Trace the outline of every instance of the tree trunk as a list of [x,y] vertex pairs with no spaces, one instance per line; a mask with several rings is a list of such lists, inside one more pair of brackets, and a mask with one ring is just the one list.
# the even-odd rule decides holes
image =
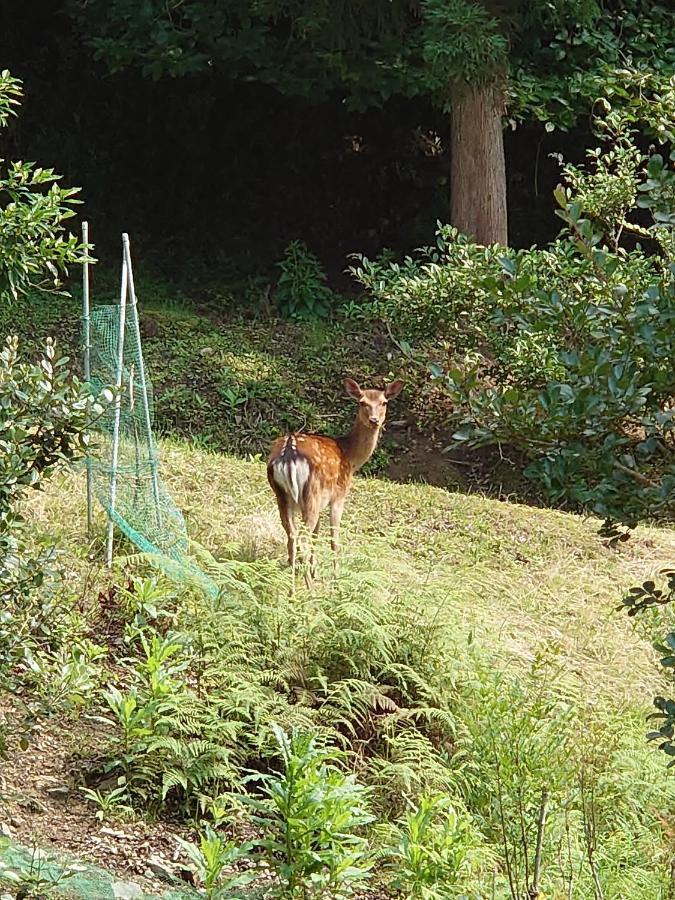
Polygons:
[[504,109],[504,91],[502,78],[484,85],[467,88],[453,100],[451,119],[451,224],[472,237],[479,243],[486,245],[496,243],[506,246],[508,241],[505,163],[502,120]]

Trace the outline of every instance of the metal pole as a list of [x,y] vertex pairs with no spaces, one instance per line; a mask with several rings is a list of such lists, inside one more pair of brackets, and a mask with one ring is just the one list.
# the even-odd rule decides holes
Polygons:
[[128,274],[124,241],[129,239],[125,233],[123,239],[123,250],[118,337],[118,351],[116,377],[116,393],[114,417],[111,462],[110,501],[110,509],[107,538],[106,561],[108,568],[112,566],[114,525],[112,515],[115,508],[117,481],[117,471],[119,451],[119,436],[121,412],[121,391],[123,379],[127,292],[128,286]]
[[130,317],[135,336],[138,355],[137,361],[138,367],[138,380],[142,402],[150,468],[157,526],[161,528],[160,500],[156,456],[152,439],[152,428],[145,370],[143,357],[141,349],[141,339],[133,274],[130,250],[130,244],[128,234],[123,234],[123,245],[129,282],[130,310]]
[[[82,225],[82,243],[85,248],[85,259],[83,265],[83,334],[84,339],[83,356],[84,376],[85,382],[89,383],[91,378],[90,361],[91,342],[90,325],[89,263],[88,259],[89,249],[88,243],[89,239],[88,222],[84,221]],[[87,520],[87,531],[90,538],[93,530],[93,477],[91,457],[88,452],[86,459]]]

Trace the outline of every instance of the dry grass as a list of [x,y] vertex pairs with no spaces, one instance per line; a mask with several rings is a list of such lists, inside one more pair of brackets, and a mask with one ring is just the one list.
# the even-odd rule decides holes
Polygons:
[[[675,533],[641,527],[630,541],[617,551],[606,548],[597,535],[597,522],[558,512],[502,503],[422,485],[399,485],[374,479],[358,479],[345,514],[342,562],[343,572],[374,569],[383,585],[399,594],[451,609],[457,629],[490,647],[496,661],[502,668],[530,662],[541,648],[553,645],[568,675],[575,680],[589,702],[611,698],[618,711],[628,705],[645,712],[661,682],[650,645],[633,630],[627,616],[614,610],[623,591],[671,563],[675,554]],[[234,555],[242,559],[270,557],[283,561],[285,541],[261,460],[244,461],[165,443],[162,474],[178,505],[184,510],[191,536],[218,557]],[[101,511],[97,516],[97,535],[91,543],[86,543],[83,475],[70,473],[62,476],[31,504],[31,514],[41,527],[59,536],[68,548],[69,581],[75,592],[89,593],[107,580],[101,560],[105,525]]]

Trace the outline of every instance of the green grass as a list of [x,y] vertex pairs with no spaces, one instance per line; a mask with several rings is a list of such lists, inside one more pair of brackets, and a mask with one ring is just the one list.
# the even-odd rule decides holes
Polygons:
[[[555,860],[570,828],[575,846],[571,855],[578,870],[573,897],[594,899],[592,884],[582,844],[577,778],[579,765],[594,772],[599,835],[597,857],[605,900],[667,898],[668,834],[662,822],[675,812],[675,788],[657,751],[644,740],[652,695],[664,689],[651,646],[615,608],[624,590],[669,564],[675,550],[675,537],[670,531],[642,528],[617,551],[606,548],[597,536],[597,523],[570,515],[457,494],[424,485],[398,485],[373,478],[358,478],[345,514],[340,576],[333,584],[326,545],[319,547],[324,580],[315,593],[288,597],[289,579],[283,564],[285,541],[261,460],[246,461],[172,443],[163,443],[163,477],[187,519],[191,537],[222,561],[227,578],[249,582],[256,599],[239,598],[213,637],[223,666],[229,647],[245,654],[248,679],[269,629],[283,631],[276,662],[266,656],[267,678],[280,678],[279,694],[239,736],[247,765],[265,753],[265,723],[272,714],[287,724],[309,722],[334,734],[311,677],[319,658],[325,674],[336,661],[334,644],[346,643],[355,654],[377,639],[390,643],[399,665],[411,653],[434,693],[413,703],[407,715],[426,704],[451,717],[454,747],[419,758],[389,740],[376,699],[357,727],[357,772],[375,788],[378,810],[399,808],[406,773],[420,766],[408,792],[440,788],[451,793],[481,828],[487,868],[483,889],[496,877],[495,897],[507,897],[494,799],[495,761],[514,766],[512,790],[540,791],[542,778],[556,784],[560,803],[550,819],[544,882],[549,897],[567,897],[561,862]],[[85,540],[83,483],[79,474],[64,474],[31,504],[30,514],[39,529],[56,535],[65,547],[68,589],[84,597],[85,618],[96,626],[98,590],[109,582],[101,560],[105,522],[99,513],[92,543]],[[207,611],[179,594],[174,608],[184,634],[194,633]],[[289,706],[279,705],[289,683],[303,684],[306,698]],[[527,766],[508,755],[527,730]],[[486,742],[486,735],[503,735],[501,750]],[[434,744],[435,725],[428,724],[421,729]],[[122,542],[117,555],[134,551]],[[268,692],[263,678],[255,689]]]
[[[304,324],[257,314],[255,307],[246,306],[245,287],[237,286],[237,305],[227,291],[179,286],[138,274],[137,283],[144,358],[153,384],[157,429],[162,435],[181,438],[201,448],[247,457],[266,452],[271,440],[281,432],[302,428],[335,435],[348,428],[354,409],[343,390],[344,377],[354,377],[365,385],[381,385],[395,376],[404,379],[405,389],[392,407],[381,445],[365,471],[390,475],[397,480],[415,479],[472,490],[496,488],[501,494],[533,495],[532,485],[524,485],[518,464],[502,463],[496,451],[466,452],[456,449],[450,456],[441,454],[454,432],[444,391],[432,384],[424,371],[403,357],[381,326],[336,315],[331,319]],[[81,372],[80,303],[76,287],[73,297],[46,294],[23,297],[11,305],[0,308],[0,334],[19,333],[23,349],[39,351],[47,337],[55,337],[58,351],[69,356]],[[92,296],[95,303],[115,302],[118,288],[108,272],[94,273]],[[458,466],[449,460],[459,457]]]
[[[644,739],[653,695],[668,692],[645,632],[660,621],[655,613],[639,633],[616,607],[625,590],[671,565],[675,549],[674,532],[641,527],[615,551],[602,544],[595,520],[412,483],[399,484],[373,477],[358,477],[345,513],[339,575],[334,580],[325,539],[319,545],[322,579],[314,592],[291,596],[282,529],[261,459],[271,437],[298,425],[336,433],[352,414],[340,388],[346,374],[369,381],[395,374],[407,378],[405,398],[392,413],[391,432],[370,472],[404,456],[405,429],[394,424],[398,415],[442,430],[447,411],[420,374],[406,369],[386,338],[346,319],[309,326],[217,315],[210,301],[149,283],[141,288],[145,357],[155,384],[156,414],[164,435],[162,477],[186,517],[190,536],[212,554],[211,574],[224,585],[225,601],[211,602],[192,589],[160,586],[153,601],[167,609],[167,619],[144,623],[147,634],[178,640],[183,668],[166,675],[176,704],[170,726],[179,743],[135,758],[145,787],[132,798],[141,817],[196,816],[195,795],[160,800],[162,767],[195,773],[189,750],[199,741],[227,755],[225,782],[235,784],[244,770],[275,768],[271,723],[312,729],[348,751],[348,763],[372,791],[372,805],[382,821],[370,838],[383,853],[383,830],[426,792],[444,791],[466,823],[477,865],[464,889],[471,898],[507,899],[506,857],[518,858],[519,820],[527,823],[529,860],[542,786],[553,794],[544,852],[543,892],[546,898],[596,900],[583,820],[591,804],[598,828],[595,855],[605,900],[669,900],[669,822],[675,814],[675,786],[658,751]],[[63,581],[45,635],[25,624],[37,669],[19,667],[23,698],[63,717],[61,739],[79,746],[79,776],[95,785],[103,763],[113,764],[119,737],[112,725],[92,736],[77,717],[108,713],[102,698],[107,684],[125,693],[144,664],[134,617],[119,599],[119,587],[149,569],[126,541],[118,540],[113,575],[103,567],[105,520],[98,510],[94,537],[86,538],[83,476],[65,472],[32,499],[27,512],[37,531],[53,537],[62,549]],[[41,304],[25,300],[0,313],[0,326],[21,332],[32,347],[53,333],[65,349],[77,354],[79,310],[76,301],[46,296]],[[445,469],[438,437],[430,432],[418,469]],[[69,667],[75,649],[91,650],[90,641],[101,642],[103,657]],[[224,784],[206,774],[199,790],[218,793]],[[581,789],[580,772],[591,786],[592,799]]]
[[[420,484],[398,485],[375,478],[359,478],[354,487],[343,522],[343,553],[346,569],[353,557],[361,567],[365,558],[390,590],[421,590],[434,603],[442,602],[455,612],[458,631],[498,647],[499,666],[528,665],[541,644],[557,643],[568,668],[590,695],[615,693],[648,708],[651,694],[659,683],[650,646],[634,632],[624,614],[615,610],[623,591],[672,563],[675,552],[675,533],[640,527],[619,551],[608,549],[597,536],[597,521],[568,514],[459,494]],[[234,556],[247,560],[267,557],[283,561],[286,541],[261,461],[246,461],[168,442],[163,444],[163,478],[186,518],[190,536],[219,558]],[[44,530],[57,533],[69,549],[71,564],[81,570],[90,566],[84,541],[85,514],[82,477],[68,474],[33,505],[32,513]],[[104,535],[103,513],[99,511],[97,550]],[[73,528],[64,533],[62,522],[70,522]]]

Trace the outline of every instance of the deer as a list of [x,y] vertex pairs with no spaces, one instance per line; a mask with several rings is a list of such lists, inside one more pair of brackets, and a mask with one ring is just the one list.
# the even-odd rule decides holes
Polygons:
[[[298,432],[279,437],[272,446],[267,465],[267,478],[276,497],[282,525],[287,535],[288,563],[291,568],[294,586],[298,540],[296,518],[299,513],[311,536],[318,536],[320,514],[329,506],[331,538],[334,565],[336,569],[340,528],[345,502],[351,487],[353,476],[371,457],[376,447],[385,421],[388,402],[398,396],[404,385],[399,379],[388,384],[382,389],[362,389],[356,381],[348,377],[343,383],[347,394],[359,403],[353,426],[347,435],[335,438],[320,434]],[[316,573],[313,543],[310,552],[309,571],[304,574],[308,589]]]

